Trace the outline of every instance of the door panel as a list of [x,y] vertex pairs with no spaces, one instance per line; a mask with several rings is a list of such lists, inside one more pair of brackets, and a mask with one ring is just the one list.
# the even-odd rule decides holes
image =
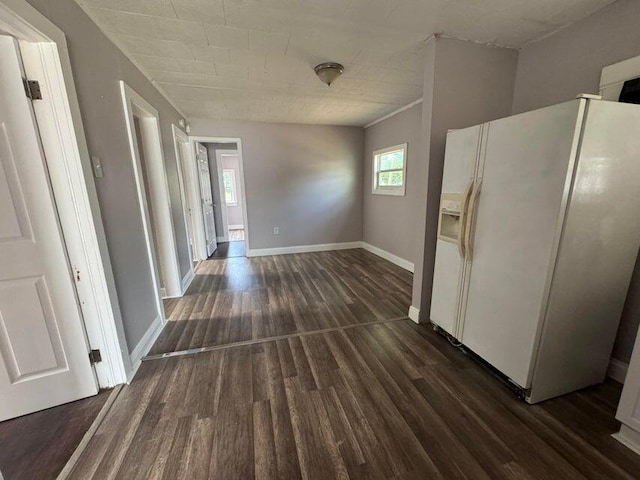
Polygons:
[[474,223],[472,258],[462,339],[463,343],[522,387],[528,387],[528,376],[539,323],[539,318],[562,202],[569,163],[579,123],[580,102],[574,101],[489,123],[484,158],[478,176],[481,186]]
[[88,349],[76,296],[45,163],[30,103],[25,95],[22,80],[23,75],[16,43],[11,37],[0,36],[0,407],[0,421],[75,400],[98,393],[96,381],[88,359]]
[[[430,316],[431,320],[450,334],[456,336],[459,303],[463,274],[463,262],[456,244],[439,239],[436,246],[436,256],[434,270],[434,278]],[[476,126],[468,128],[449,132],[447,138],[442,188],[442,194],[454,193],[463,194],[474,177],[482,126]]]
[[203,145],[198,143],[196,146],[196,154],[201,195],[202,212],[203,218],[206,244],[208,256],[212,255],[215,251],[217,247],[212,190],[207,149]]

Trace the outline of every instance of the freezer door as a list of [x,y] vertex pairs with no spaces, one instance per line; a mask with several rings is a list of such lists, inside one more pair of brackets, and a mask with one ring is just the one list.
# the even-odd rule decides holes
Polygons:
[[575,156],[585,101],[577,100],[489,123],[485,142],[483,167],[478,173],[478,181],[481,186],[475,204],[474,231],[470,232],[472,259],[461,331],[464,344],[522,387],[528,388],[533,351],[538,333],[546,281],[559,228],[558,222],[570,182],[570,159]]
[[640,150],[640,106],[602,101],[591,101],[588,108],[569,205],[567,209],[548,299],[542,338],[538,350],[530,401],[535,402],[601,382],[605,377],[619,322],[640,244],[640,164],[638,157]]
[[[465,198],[470,193],[469,188],[475,176],[482,126],[476,126],[448,132],[447,138],[442,188],[442,198],[439,225],[439,238],[437,242],[430,317],[433,322],[452,335],[456,335],[461,283],[463,272],[463,253],[460,249],[463,231]],[[444,222],[457,224],[448,229]],[[459,197],[459,202],[453,201]],[[455,211],[457,207],[458,213],[457,217]]]

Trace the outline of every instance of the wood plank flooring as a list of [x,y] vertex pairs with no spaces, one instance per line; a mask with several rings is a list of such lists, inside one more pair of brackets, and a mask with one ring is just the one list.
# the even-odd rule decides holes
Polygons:
[[103,390],[98,395],[6,421],[0,423],[0,470],[5,480],[42,480],[55,479],[72,455],[110,395],[111,390]]
[[639,478],[640,458],[609,436],[619,428],[613,416],[620,391],[618,384],[606,384],[532,406],[521,401],[479,365],[430,329],[402,320],[306,335],[192,355],[144,362],[132,384],[123,388],[111,411],[70,476],[75,479],[337,479],[626,479]]
[[195,279],[184,298],[166,300],[164,308],[169,322],[149,354],[155,354],[199,348],[370,322],[406,316],[411,301],[412,274],[362,249],[250,258],[209,259],[198,266]]

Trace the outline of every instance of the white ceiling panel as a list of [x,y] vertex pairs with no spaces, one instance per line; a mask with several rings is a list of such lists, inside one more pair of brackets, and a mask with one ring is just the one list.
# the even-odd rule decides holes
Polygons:
[[[348,125],[364,125],[421,97],[425,40],[436,32],[483,42],[518,47],[545,36],[610,4],[614,0],[76,0],[100,27],[189,117]],[[329,88],[320,82],[313,71],[314,64],[334,60],[345,65],[344,74]]]

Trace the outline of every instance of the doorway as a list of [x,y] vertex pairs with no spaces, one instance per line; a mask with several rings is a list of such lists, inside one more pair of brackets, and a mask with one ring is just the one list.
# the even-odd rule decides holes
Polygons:
[[245,257],[248,250],[248,230],[246,196],[241,141],[236,138],[198,137],[191,140],[195,143],[201,145],[206,149],[208,157],[214,207],[215,228],[217,232],[217,249],[210,258],[218,258]]
[[162,298],[179,297],[183,292],[178,263],[175,235],[170,206],[170,199],[163,152],[158,111],[125,83],[121,81],[121,91],[130,145],[131,157],[138,194],[138,202],[146,239],[150,273],[158,290],[155,305],[155,311],[149,313],[152,317],[151,322],[158,330],[165,322]]

